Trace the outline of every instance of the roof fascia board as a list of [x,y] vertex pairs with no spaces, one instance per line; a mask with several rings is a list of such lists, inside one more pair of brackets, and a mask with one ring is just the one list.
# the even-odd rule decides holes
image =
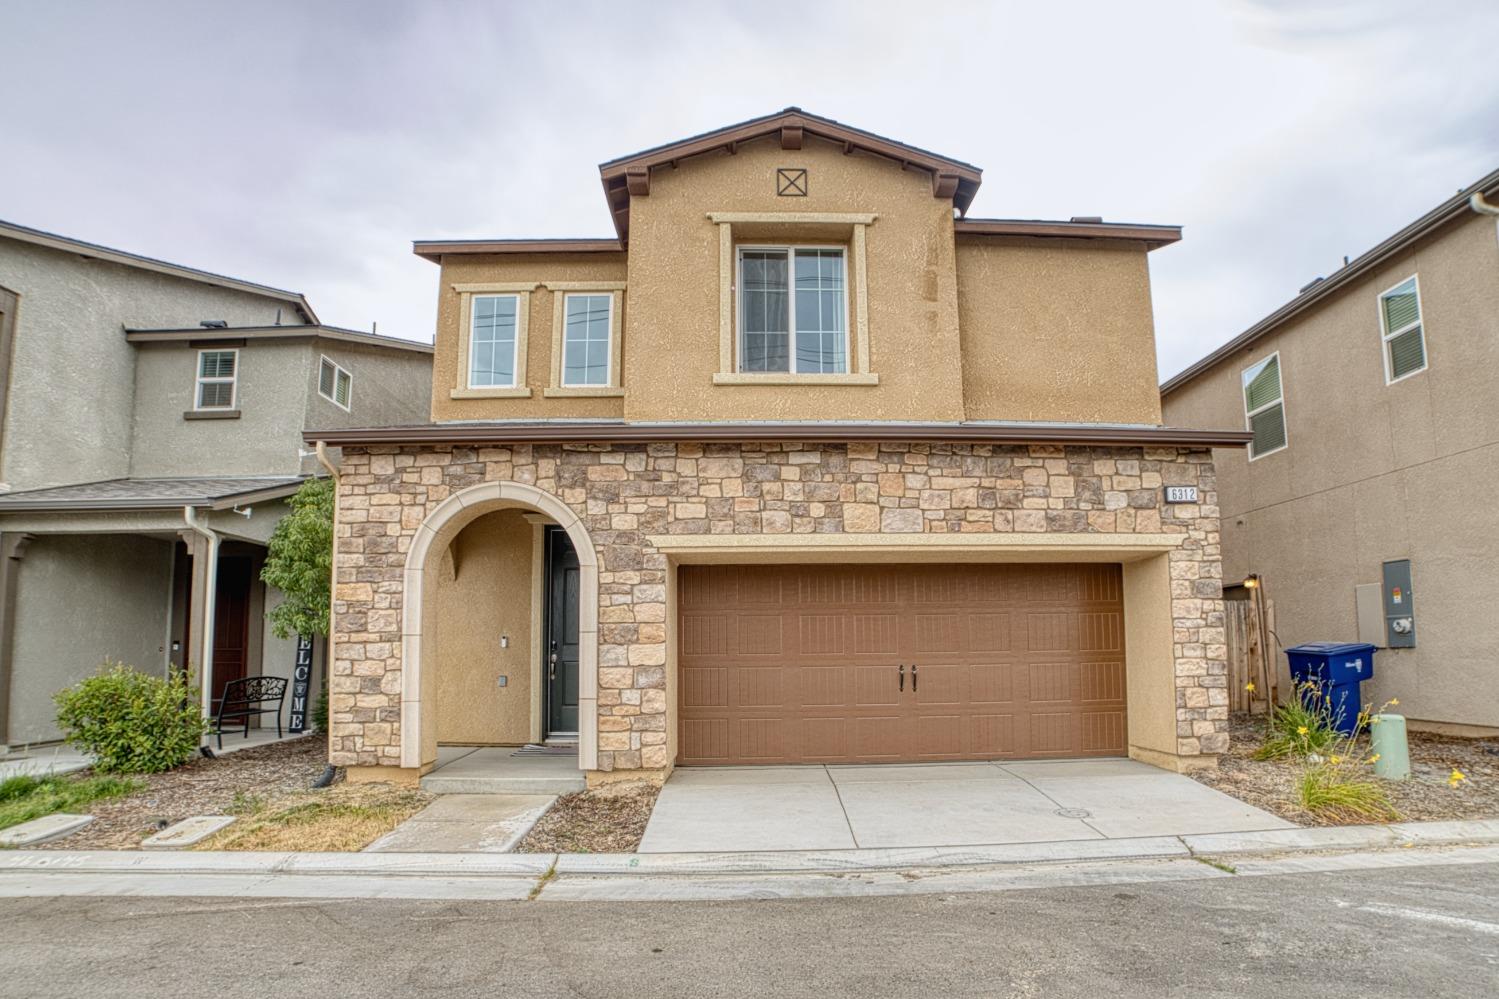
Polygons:
[[373,347],[432,354],[434,347],[430,344],[323,326],[272,326],[265,327],[186,328],[176,329],[125,329],[127,342],[138,343],[166,342],[256,340],[328,340],[352,343]]
[[443,255],[478,254],[593,253],[623,252],[623,246],[617,238],[603,237],[599,238],[519,239],[429,240],[413,241],[413,254],[433,262],[440,262]]
[[955,220],[954,227],[957,235],[1069,238],[1079,238],[1143,242],[1152,250],[1179,241],[1182,236],[1181,226],[1116,223],[1089,223],[1043,220],[979,219],[965,218]]

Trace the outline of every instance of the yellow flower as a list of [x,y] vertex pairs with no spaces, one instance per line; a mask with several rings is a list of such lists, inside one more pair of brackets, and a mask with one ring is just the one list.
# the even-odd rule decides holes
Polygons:
[[1371,765],[1377,762],[1381,757],[1381,755],[1376,753],[1370,756],[1367,761]]
[[1246,684],[1244,689],[1248,692],[1252,693],[1256,690],[1256,686],[1252,681]]
[[1459,770],[1454,768],[1448,779],[1449,785],[1455,788],[1468,778]]
[[1388,703],[1392,706],[1398,706],[1400,703],[1398,698],[1392,698]]
[[1297,731],[1298,735],[1305,736],[1308,734],[1309,730],[1306,726],[1300,726]]
[[1379,724],[1381,720],[1378,716],[1376,716],[1369,719],[1369,724],[1373,725],[1375,724]]
[[1335,765],[1339,764],[1341,761],[1341,757],[1333,754],[1330,758],[1330,762]]

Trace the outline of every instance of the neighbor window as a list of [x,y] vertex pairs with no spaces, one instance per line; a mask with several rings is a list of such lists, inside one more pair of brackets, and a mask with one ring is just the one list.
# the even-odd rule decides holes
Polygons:
[[233,410],[236,399],[237,350],[202,350],[198,355],[195,408],[199,410]]
[[561,386],[606,386],[610,384],[612,294],[570,294],[565,296],[564,305],[565,318]]
[[519,298],[516,294],[504,295],[477,295],[472,300],[472,324],[470,334],[469,382],[470,387],[514,387],[516,383],[517,324]]
[[346,411],[350,409],[351,382],[352,378],[348,371],[324,355],[320,361],[319,384],[319,394],[323,397]]
[[844,251],[840,248],[780,247],[776,248],[747,248],[740,250],[740,372],[847,373],[847,313]]
[[1254,436],[1249,448],[1250,461],[1287,447],[1287,437],[1278,352],[1242,371],[1242,380],[1247,426]]
[[1426,357],[1417,278],[1413,276],[1380,295],[1380,315],[1384,348],[1387,383],[1391,383],[1426,369]]

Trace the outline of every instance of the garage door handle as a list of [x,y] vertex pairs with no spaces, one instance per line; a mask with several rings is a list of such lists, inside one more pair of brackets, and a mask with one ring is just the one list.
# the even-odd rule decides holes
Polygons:
[[903,664],[898,665],[899,685],[899,690],[903,692],[904,688],[905,668]]
[[912,686],[913,692],[917,692],[918,676],[918,669],[917,665],[913,664],[911,670]]

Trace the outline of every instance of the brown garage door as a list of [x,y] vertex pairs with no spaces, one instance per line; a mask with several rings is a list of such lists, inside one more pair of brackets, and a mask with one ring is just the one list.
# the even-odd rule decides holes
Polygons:
[[1118,755],[1126,751],[1122,592],[1119,565],[684,566],[680,569],[678,654],[680,735],[678,762],[685,765],[918,761]]

